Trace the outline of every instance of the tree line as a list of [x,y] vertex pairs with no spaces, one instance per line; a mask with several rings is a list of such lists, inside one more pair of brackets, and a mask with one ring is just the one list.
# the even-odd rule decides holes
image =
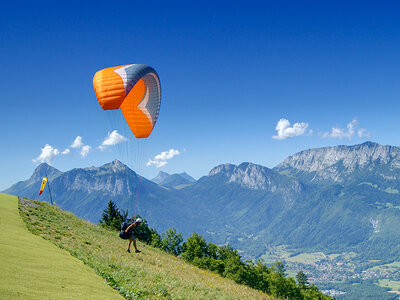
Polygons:
[[[141,241],[153,246],[173,255],[181,257],[189,263],[203,269],[209,270],[222,276],[233,280],[237,283],[246,285],[253,288],[264,292],[272,296],[291,299],[331,299],[331,297],[322,294],[315,285],[309,283],[307,277],[302,271],[298,272],[296,279],[286,277],[284,264],[281,261],[269,266],[260,260],[255,261],[243,261],[237,250],[228,245],[220,246],[206,241],[204,237],[194,232],[184,243],[181,233],[176,232],[175,228],[168,229],[165,233],[160,234],[154,229],[149,227],[146,220],[143,217],[143,223],[135,229],[135,237]],[[102,217],[99,223],[103,226],[108,227],[114,230],[120,230],[121,224],[127,220],[128,211],[119,210],[114,202],[109,201],[107,207],[103,212]],[[134,218],[141,217],[137,214]]]

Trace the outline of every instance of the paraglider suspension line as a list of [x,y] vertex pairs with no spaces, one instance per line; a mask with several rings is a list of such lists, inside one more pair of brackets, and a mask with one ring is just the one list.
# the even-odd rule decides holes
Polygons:
[[141,186],[141,181],[138,176],[138,179],[136,191],[136,196],[134,210],[134,215],[138,214],[137,213],[137,209],[140,192]]

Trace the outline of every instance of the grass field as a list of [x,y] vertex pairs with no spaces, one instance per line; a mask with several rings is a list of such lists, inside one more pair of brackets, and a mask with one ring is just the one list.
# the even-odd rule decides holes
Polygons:
[[295,263],[310,264],[314,264],[323,259],[327,259],[332,260],[340,256],[341,256],[345,259],[349,259],[353,258],[358,255],[353,252],[340,253],[332,254],[324,254],[323,252],[305,253],[301,253],[297,255],[291,256],[294,250],[287,250],[284,246],[275,247],[277,248],[274,254],[266,254],[261,257],[267,263],[272,263],[276,261],[283,261],[287,263]]
[[373,268],[367,269],[370,271],[378,271],[376,270],[383,271],[395,272],[398,271],[400,268],[400,263],[399,261],[395,261],[395,262],[389,264],[385,264],[372,267]]
[[28,231],[18,212],[18,198],[0,193],[0,299],[123,299],[118,293],[106,284],[105,280],[100,277],[91,269],[65,251],[38,236],[34,235]]
[[[139,242],[137,247],[143,252],[138,254],[126,252],[127,242],[119,238],[116,232],[92,224],[77,218],[71,213],[64,212],[56,207],[51,207],[47,203],[26,201],[25,205],[20,205],[20,212],[30,231],[48,240],[66,250],[92,268],[112,286],[128,299],[270,299],[267,295],[243,285],[239,285],[230,280],[208,271],[202,270],[188,264],[181,259]],[[33,207],[31,203],[37,204]]]
[[381,279],[383,280],[379,280],[379,286],[389,288],[393,291],[391,292],[395,292],[399,293],[400,291],[400,281],[395,281],[387,279]]
[[284,261],[288,259],[293,253],[293,250],[287,249],[287,245],[279,245],[281,246],[276,246],[273,250],[268,252],[264,254],[261,258],[264,262],[268,264],[272,264],[277,261]]
[[304,253],[291,257],[286,260],[289,262],[297,262],[305,264],[313,264],[322,259],[326,259],[326,255],[324,253],[320,252],[316,252],[314,253]]

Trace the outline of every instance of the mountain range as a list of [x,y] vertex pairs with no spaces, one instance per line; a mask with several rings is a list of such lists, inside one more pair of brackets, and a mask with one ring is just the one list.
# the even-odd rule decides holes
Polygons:
[[161,186],[172,188],[181,188],[185,185],[191,184],[195,182],[196,180],[185,172],[178,174],[176,173],[171,175],[165,172],[160,171],[158,175],[154,178],[151,180]]
[[[151,181],[139,175],[117,160],[103,166],[78,169],[62,172],[46,164],[39,165],[29,180],[17,183],[3,192],[39,200],[37,194],[42,177],[48,176],[53,199],[58,206],[92,222],[97,223],[108,201],[113,199],[121,209],[128,209],[130,214],[137,212],[148,220],[150,226],[162,231],[174,227],[186,237],[195,231],[201,234],[209,241],[219,244],[229,243],[249,257],[261,257],[268,245],[286,245],[298,249],[317,251],[353,251],[362,253],[370,259],[386,257],[400,257],[400,182],[400,147],[384,146],[370,141],[359,145],[326,147],[302,151],[289,157],[272,169],[247,162],[239,165],[223,164],[215,167],[205,176],[196,181],[185,173],[171,175],[161,172]],[[47,188],[40,199],[50,201]]]

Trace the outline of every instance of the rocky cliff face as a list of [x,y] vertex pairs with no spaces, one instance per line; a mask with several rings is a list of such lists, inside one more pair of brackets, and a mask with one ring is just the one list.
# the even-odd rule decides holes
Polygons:
[[138,179],[138,175],[133,171],[119,161],[115,159],[113,162],[99,167],[93,167],[82,169],[74,169],[64,173],[60,180],[60,184],[67,187],[72,190],[80,191],[88,193],[101,192],[112,196],[123,195],[130,196],[134,194],[136,187],[136,182]]
[[[397,173],[400,169],[400,148],[392,146],[385,146],[375,143],[367,142],[359,145],[349,146],[338,146],[313,149],[302,151],[287,158],[280,164],[273,169],[283,174],[298,175],[308,175],[310,180],[316,182],[327,181],[325,180],[341,183],[354,174],[361,171],[368,171],[386,179],[397,179]],[[378,174],[375,173],[379,170]]]
[[215,167],[209,172],[209,176],[222,175],[227,183],[237,183],[246,188],[257,190],[265,190],[274,192],[283,187],[283,186],[290,187],[295,192],[299,192],[301,188],[300,183],[296,180],[290,180],[285,176],[280,175],[279,173],[266,167],[250,163],[243,163],[238,166],[231,164],[226,164]]

